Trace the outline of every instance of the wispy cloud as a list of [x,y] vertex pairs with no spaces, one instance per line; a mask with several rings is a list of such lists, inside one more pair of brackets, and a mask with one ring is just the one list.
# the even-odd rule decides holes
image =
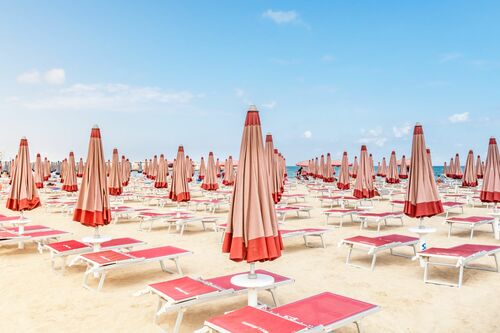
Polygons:
[[302,137],[306,139],[308,139],[312,138],[312,134],[313,135],[311,131],[309,130],[305,130],[307,131],[303,132]]
[[[164,110],[169,107],[185,106],[191,103],[195,99],[204,97],[204,94],[196,94],[187,90],[179,91],[171,91],[156,87],[142,86],[132,86],[124,84],[108,83],[97,83],[95,84],[76,84],[69,87],[50,91],[45,91],[41,95],[30,98],[23,98],[17,97],[10,101],[16,105],[27,109],[40,110],[92,110],[125,111]],[[56,74],[53,80],[57,81],[58,77]]]
[[301,26],[307,29],[310,29],[310,26],[300,18],[300,15],[294,10],[285,11],[269,9],[262,13],[262,18],[270,20],[279,25],[293,24]]
[[469,112],[465,112],[463,113],[458,114],[454,114],[448,117],[448,120],[452,123],[461,123],[469,121]]
[[363,129],[362,130],[361,132],[362,136],[358,141],[359,143],[364,144],[375,144],[376,146],[383,147],[387,141],[387,137],[384,136],[383,131],[381,128],[374,128],[376,129],[371,129],[367,130]]
[[273,109],[277,106],[277,102],[275,101],[270,101],[270,102],[262,104],[262,107],[268,109]]
[[329,54],[328,54],[321,56],[321,60],[324,62],[331,62],[335,61],[336,58],[333,56]]
[[392,130],[393,130],[394,137],[399,138],[405,137],[409,135],[411,130],[411,125],[407,124],[405,124],[401,126],[393,126]]
[[48,84],[55,85],[59,85],[65,83],[65,73],[64,69],[59,68],[55,68],[42,72],[36,69],[28,71],[22,73],[17,76],[17,82],[23,84],[36,84],[44,82]]
[[237,88],[236,87],[235,92],[236,97],[241,98],[245,95],[245,91],[243,89]]
[[456,60],[462,58],[463,58],[463,54],[456,52],[451,52],[447,53],[441,54],[439,56],[439,62],[444,63]]

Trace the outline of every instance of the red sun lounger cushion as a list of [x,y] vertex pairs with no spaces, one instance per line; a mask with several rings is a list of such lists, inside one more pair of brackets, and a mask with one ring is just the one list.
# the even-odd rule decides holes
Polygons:
[[374,212],[372,213],[362,213],[358,214],[358,216],[367,217],[379,217],[381,218],[396,215],[400,214],[401,213],[387,212],[382,212],[378,213]]
[[[24,232],[28,232],[36,230],[49,229],[50,229],[49,227],[41,225],[29,225],[24,227]],[[19,231],[19,227],[9,227],[4,229],[6,229],[6,230],[18,233]]]
[[375,305],[339,295],[328,292],[326,292],[313,296],[273,309],[272,312],[276,313],[282,316],[286,316],[299,319],[303,324],[314,326],[322,325],[327,326],[374,308],[377,306]]
[[193,279],[189,277],[184,277],[176,279],[162,282],[148,285],[152,288],[166,295],[170,298],[177,302],[184,300],[190,299],[194,297],[207,294],[213,292],[219,291],[219,290],[204,283],[200,281]]
[[226,332],[251,333],[267,332],[268,333],[290,333],[299,331],[308,327],[301,324],[278,316],[272,313],[248,306],[221,316],[210,319],[209,322],[221,328]]
[[452,248],[430,248],[420,253],[425,254],[429,254],[446,256],[457,257],[467,257],[473,255],[478,252],[481,252],[472,249],[468,249],[464,248],[465,249],[456,248],[458,249]]
[[392,235],[388,235],[377,237],[378,239],[387,240],[393,242],[399,242],[404,243],[418,240],[418,238],[414,237],[407,236],[403,235],[395,234],[390,234]]
[[112,247],[130,245],[138,244],[143,243],[142,241],[132,238],[125,237],[123,238],[118,238],[110,240],[111,241],[104,242],[101,244],[101,248]]
[[69,241],[64,241],[47,244],[47,247],[49,247],[53,249],[58,252],[63,252],[70,251],[83,248],[90,248],[90,246],[84,243],[74,240],[67,240]]
[[374,237],[360,236],[354,236],[356,237],[351,237],[344,240],[346,241],[356,243],[364,244],[377,247],[392,243],[394,241],[388,240],[386,240]]
[[464,244],[462,245],[456,246],[451,249],[453,249],[457,250],[472,251],[476,252],[487,251],[487,252],[500,249],[500,246],[490,245],[470,244]]
[[150,259],[169,256],[183,253],[190,252],[189,251],[171,246],[165,246],[163,247],[159,247],[141,250],[128,252],[129,255],[137,258],[141,258]]
[[64,234],[68,234],[67,233],[66,231],[56,230],[49,230],[45,231],[39,231],[26,233],[23,235],[29,236],[34,238],[39,237],[45,237],[56,236]]
[[492,221],[495,219],[492,217],[475,216],[472,216],[468,217],[458,217],[448,218],[447,221],[457,222],[461,222],[476,223],[486,221]]

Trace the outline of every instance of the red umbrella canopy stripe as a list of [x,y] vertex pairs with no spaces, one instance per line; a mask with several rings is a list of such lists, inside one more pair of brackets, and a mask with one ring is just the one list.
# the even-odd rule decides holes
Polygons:
[[110,209],[108,188],[106,172],[106,163],[102,143],[100,130],[96,125],[92,130],[89,145],[88,153],[78,199],[73,217],[73,221],[77,222],[90,227],[95,227],[109,224],[111,221],[111,213]]
[[13,173],[11,190],[7,199],[6,208],[15,211],[33,210],[41,205],[37,190],[36,188],[30,160],[28,142],[26,138],[22,138],[20,144],[14,168],[11,173]]
[[438,194],[433,171],[429,161],[430,156],[427,153],[423,129],[420,124],[416,124],[414,130],[411,155],[411,164],[405,201],[404,212],[407,216],[416,218],[429,217],[443,213],[443,206]]
[[278,229],[274,204],[269,183],[269,175],[266,166],[259,113],[255,108],[251,108],[247,113],[241,144],[237,173],[231,201],[231,208],[228,216],[227,229],[223,245],[223,252],[230,253],[230,259],[237,262],[245,260],[250,263],[260,261],[266,261],[273,260],[281,256],[281,251],[283,247],[281,236]]

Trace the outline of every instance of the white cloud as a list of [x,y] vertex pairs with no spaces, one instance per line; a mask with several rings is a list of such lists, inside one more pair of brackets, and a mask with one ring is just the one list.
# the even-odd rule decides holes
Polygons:
[[203,94],[195,94],[189,91],[171,91],[156,87],[140,86],[132,86],[124,84],[106,83],[98,83],[94,84],[76,84],[69,87],[50,91],[45,91],[41,96],[30,98],[18,98],[12,102],[27,109],[42,110],[96,110],[119,111],[138,111],[152,109],[164,109],[168,106],[180,106],[189,104],[192,100],[203,97]]
[[65,82],[65,73],[64,69],[58,68],[54,68],[56,69],[51,69],[45,72],[44,75],[44,80],[49,84],[57,85],[62,84]]
[[282,11],[269,9],[263,13],[261,17],[269,19],[271,20],[278,24],[282,24],[296,22],[300,19],[299,18],[298,14],[294,11]]
[[383,132],[381,128],[375,128],[377,129],[372,129],[366,130],[364,129],[361,131],[363,136],[358,140],[359,143],[364,144],[374,144],[380,147],[384,146],[387,140],[387,139],[384,135],[383,137]]
[[442,63],[444,63],[459,59],[463,57],[464,56],[460,53],[456,52],[449,52],[451,53],[447,53],[439,55],[439,61]]
[[331,62],[335,60],[335,57],[331,55],[327,54],[328,55],[323,55],[321,59],[322,61],[327,62]]
[[235,88],[235,93],[236,97],[240,98],[244,96],[245,95],[245,91],[242,89],[237,88],[236,90]]
[[18,83],[27,84],[36,84],[40,82],[40,72],[37,70],[32,70],[19,74],[17,77],[17,81]]
[[262,107],[269,109],[274,109],[276,107],[277,103],[276,101],[270,101],[270,102],[262,104]]
[[406,125],[399,126],[401,127],[393,126],[392,130],[393,128],[394,137],[399,138],[401,138],[409,135],[411,128],[412,127],[408,124],[404,124]]
[[309,130],[307,130],[302,134],[303,138],[308,139],[312,138],[312,132]]
[[465,113],[458,114],[454,114],[448,117],[449,121],[452,123],[460,123],[469,121],[469,112],[463,112]]

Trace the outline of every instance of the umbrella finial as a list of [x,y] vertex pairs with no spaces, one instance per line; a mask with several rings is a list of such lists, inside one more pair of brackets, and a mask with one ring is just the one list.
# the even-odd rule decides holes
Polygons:
[[99,129],[99,126],[96,124],[94,124],[92,128],[95,129]]

